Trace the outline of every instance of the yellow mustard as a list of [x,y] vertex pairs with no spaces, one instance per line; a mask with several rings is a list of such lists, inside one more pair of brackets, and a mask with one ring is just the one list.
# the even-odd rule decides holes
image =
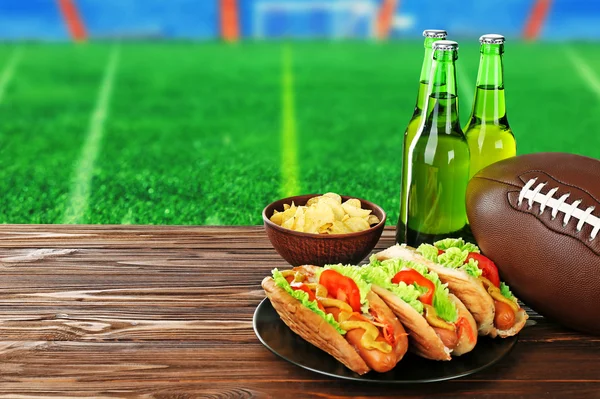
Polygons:
[[382,341],[376,341],[376,339],[379,335],[379,331],[377,327],[370,323],[362,321],[345,321],[340,323],[341,328],[347,331],[360,328],[365,331],[361,339],[361,344],[364,348],[369,349],[376,349],[384,353],[390,353],[392,349],[391,345],[386,342]]
[[505,303],[510,306],[515,313],[519,310],[519,306],[516,302],[509,299],[503,296],[499,288],[494,285],[490,280],[484,277],[480,277],[480,278],[487,290],[491,297],[497,301]]

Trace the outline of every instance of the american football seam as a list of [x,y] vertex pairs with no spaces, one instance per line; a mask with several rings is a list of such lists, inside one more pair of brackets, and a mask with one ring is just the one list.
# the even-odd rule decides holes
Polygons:
[[600,203],[600,200],[597,198],[592,194],[585,189],[581,187],[567,183],[559,179],[544,171],[540,170],[530,170],[519,175],[519,178],[528,173],[537,172],[541,173],[545,175],[559,183],[569,187],[577,189],[584,192],[585,193],[598,203]]
[[[575,188],[585,193],[597,202],[600,203],[599,199],[585,189],[581,187],[567,183],[559,179],[554,177],[546,172],[538,169],[534,169],[532,170],[526,171],[518,175],[519,179],[524,175],[528,173],[537,172],[542,173],[559,183],[572,188]],[[475,176],[471,179],[477,179],[490,181],[502,184],[511,187],[522,188],[522,186],[516,185],[512,183],[491,178],[483,176]]]
[[600,257],[600,252],[597,252],[584,243],[583,241],[566,233],[559,231],[553,229],[549,227],[540,219],[534,214],[517,208],[513,207],[508,196],[511,193],[515,193],[515,191],[508,191],[506,195],[507,197],[507,201],[511,208],[516,211],[521,213],[532,217],[546,229],[562,236],[567,237],[574,240],[578,242],[582,245],[587,248],[596,255]]
[[487,177],[481,176],[474,176],[472,179],[472,180],[477,179],[490,181],[513,187],[519,188],[519,189],[523,187],[518,185],[517,185],[507,182]]

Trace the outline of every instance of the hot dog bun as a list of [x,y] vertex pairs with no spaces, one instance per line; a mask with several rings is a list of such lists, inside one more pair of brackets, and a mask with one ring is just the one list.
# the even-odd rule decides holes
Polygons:
[[[408,341],[407,334],[402,325],[394,313],[378,295],[371,290],[367,294],[366,298],[369,303],[370,311],[377,315],[378,320],[390,326],[392,331],[394,344],[390,353],[385,353],[375,349],[365,349],[360,344],[361,339],[365,331],[359,328],[351,330],[347,332],[345,338],[357,351],[368,366],[372,369],[378,372],[385,372],[391,370],[402,358],[407,351],[408,347]],[[306,278],[307,282],[315,283],[318,282],[318,272],[322,270],[321,266],[305,265],[292,268],[295,271],[301,272]],[[337,321],[339,310],[335,309],[326,309]],[[379,335],[377,341],[384,341],[383,333]]]
[[483,285],[482,281],[472,276],[461,270],[445,267],[429,260],[418,253],[415,248],[404,245],[395,245],[376,254],[377,259],[382,260],[396,258],[413,261],[425,265],[428,269],[437,273],[441,281],[447,284],[450,291],[457,296],[471,314],[476,322],[479,335],[488,335],[492,337],[498,336],[503,338],[517,334],[524,326],[528,317],[525,311],[521,308],[515,313],[516,322],[510,329],[504,330],[498,330],[494,325],[495,306],[494,301]]
[[[477,342],[477,325],[475,320],[473,316],[459,298],[452,294],[449,294],[450,299],[454,302],[457,308],[458,314],[458,318],[462,318],[466,319],[470,329],[471,329],[471,334],[465,332],[459,336],[459,340],[457,345],[454,349],[452,353],[453,356],[459,356],[466,353],[471,351],[475,346]],[[469,338],[472,336],[474,339]]]
[[371,288],[389,307],[397,316],[400,321],[409,332],[410,342],[410,350],[422,357],[433,360],[451,360],[450,351],[443,343],[434,330],[428,323],[425,318],[409,305],[390,291],[377,285],[373,284]]
[[500,330],[494,327],[492,329],[489,334],[489,336],[494,337],[500,336],[498,337],[504,338],[515,335],[525,326],[528,316],[525,311],[522,307],[515,315],[515,324],[509,329],[504,330]]
[[272,305],[286,325],[297,334],[310,343],[333,356],[351,370],[361,375],[367,373],[370,369],[354,347],[348,341],[320,316],[303,306],[300,302],[290,295],[283,289],[276,285],[275,281],[270,277],[265,277],[261,284]]
[[[397,343],[393,348],[392,352],[388,353],[384,353],[375,349],[366,349],[359,344],[365,331],[359,328],[347,331],[345,338],[357,351],[368,366],[378,372],[386,372],[392,369],[402,359],[408,348],[408,340],[406,332],[400,323],[395,323],[394,328],[394,337]],[[326,312],[332,314],[337,321],[340,310],[335,308],[327,308]],[[383,301],[373,293],[369,293],[368,298],[377,302]],[[383,312],[381,303],[377,303],[375,307],[379,312]],[[391,318],[397,320],[396,316],[392,313],[383,317],[387,319]],[[353,315],[349,320],[362,320]],[[379,341],[385,341],[383,336],[380,335],[377,339]]]
[[[395,344],[391,347],[393,348],[391,353],[380,359],[378,363],[371,366],[375,371],[382,372],[391,370],[404,356],[408,349],[408,339],[406,331],[394,313],[378,295],[372,290],[366,295],[371,309],[382,320],[383,320],[392,327]],[[370,350],[367,352],[379,352],[375,350]]]
[[491,333],[494,328],[493,324],[494,318],[494,304],[493,300],[484,287],[481,281],[461,270],[448,268],[430,261],[417,253],[415,248],[403,245],[396,245],[376,254],[377,259],[382,260],[397,258],[416,262],[425,265],[428,269],[437,273],[441,281],[447,284],[450,291],[455,294],[466,307],[476,321],[479,335],[487,335]]

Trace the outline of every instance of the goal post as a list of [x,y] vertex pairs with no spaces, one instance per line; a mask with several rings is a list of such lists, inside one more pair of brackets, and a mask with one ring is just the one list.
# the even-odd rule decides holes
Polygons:
[[273,0],[260,0],[253,3],[252,16],[252,36],[256,39],[264,39],[290,37],[297,38],[327,37],[334,38],[374,38],[376,34],[376,28],[378,9],[378,3],[373,0],[337,0],[333,1],[321,0],[295,0],[291,1]]

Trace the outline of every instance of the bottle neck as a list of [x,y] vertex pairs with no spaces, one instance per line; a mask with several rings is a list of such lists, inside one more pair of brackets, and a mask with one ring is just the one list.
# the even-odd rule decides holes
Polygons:
[[433,52],[432,47],[434,42],[441,40],[441,38],[425,38],[424,47],[425,49],[423,62],[420,75],[420,81],[418,94],[416,106],[416,112],[420,113],[424,109],[426,101],[427,94],[427,88],[429,81],[433,58]]
[[456,51],[435,51],[429,82],[431,82],[428,87],[427,116],[425,124],[432,128],[437,127],[438,132],[450,134],[453,131],[461,131],[460,127],[458,109],[458,101],[456,77],[455,67]]
[[428,82],[432,64],[433,58],[432,59],[433,53],[432,49],[433,43],[442,39],[436,38],[425,38],[424,45],[424,58],[421,71],[420,77],[420,81],[426,83]]
[[482,120],[493,121],[497,121],[505,117],[506,113],[504,92],[503,79],[503,62],[502,58],[503,50],[503,44],[482,44],[480,61],[477,80],[477,88],[474,103],[473,116]]

